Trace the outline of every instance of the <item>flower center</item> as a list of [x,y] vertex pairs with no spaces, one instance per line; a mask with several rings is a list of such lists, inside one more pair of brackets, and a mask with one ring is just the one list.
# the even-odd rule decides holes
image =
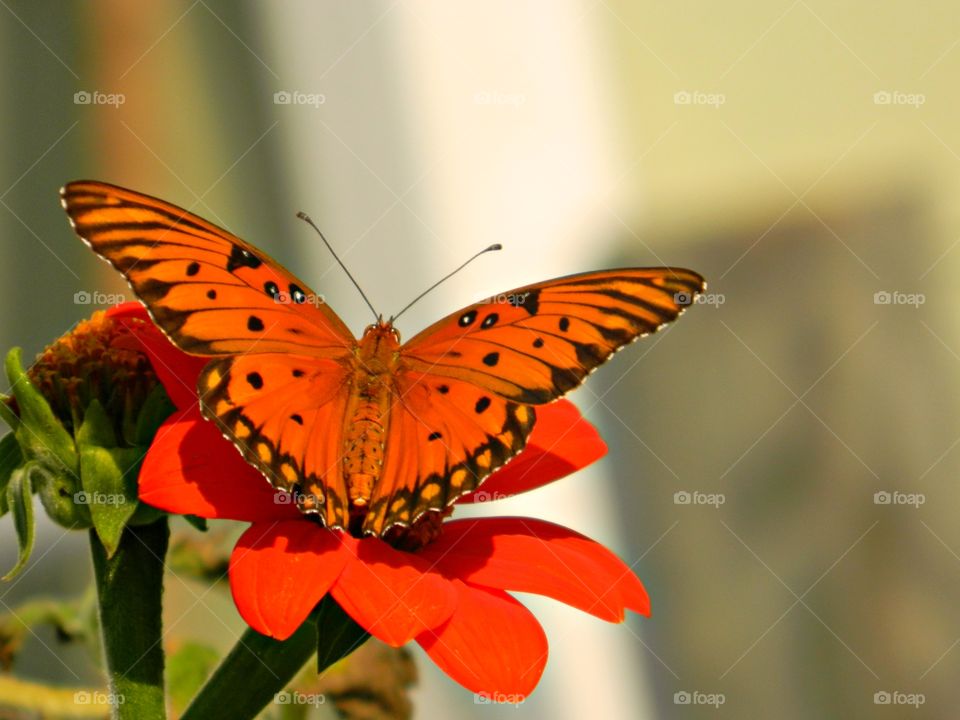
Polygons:
[[[394,525],[382,536],[382,540],[396,549],[407,552],[415,552],[428,545],[438,539],[442,533],[442,525],[444,520],[452,514],[453,508],[449,507],[441,511],[428,511],[409,526]],[[353,513],[350,522],[350,534],[355,537],[360,538],[364,537],[362,530],[365,513]]]
[[[123,437],[123,425],[135,419],[147,396],[159,382],[147,356],[138,350],[140,343],[131,327],[107,317],[103,311],[98,311],[88,320],[82,321],[44,350],[27,373],[30,380],[44,396],[57,416],[71,434],[78,428],[91,401],[96,399],[117,423],[118,437]],[[141,320],[130,318],[127,323],[145,323]]]

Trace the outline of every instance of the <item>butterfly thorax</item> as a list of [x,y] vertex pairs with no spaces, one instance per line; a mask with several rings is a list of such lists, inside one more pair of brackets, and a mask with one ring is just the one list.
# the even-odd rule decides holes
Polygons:
[[344,476],[351,508],[364,508],[368,505],[374,486],[380,475],[383,463],[385,442],[393,396],[392,378],[399,360],[399,335],[389,324],[378,323],[367,328],[355,351],[355,368],[344,427]]

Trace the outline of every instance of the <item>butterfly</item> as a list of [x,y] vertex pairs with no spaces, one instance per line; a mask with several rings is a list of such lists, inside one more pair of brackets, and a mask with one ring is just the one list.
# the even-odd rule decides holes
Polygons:
[[442,511],[521,451],[536,422],[536,407],[562,397],[623,346],[674,321],[706,286],[700,274],[681,268],[631,268],[582,273],[526,286],[458,310],[401,344],[398,330],[381,316],[357,340],[343,321],[300,280],[268,255],[225,230],[173,204],[123,188],[95,181],[76,181],[61,188],[62,203],[77,234],[125,277],[156,323],[183,352],[210,358],[197,380],[201,409],[276,488],[293,493],[301,512],[316,514],[327,527],[381,536],[395,526],[407,527],[429,511]]

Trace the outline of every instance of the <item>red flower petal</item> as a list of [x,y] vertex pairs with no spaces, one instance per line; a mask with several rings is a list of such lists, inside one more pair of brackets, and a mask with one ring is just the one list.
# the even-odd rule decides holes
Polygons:
[[494,473],[482,483],[480,489],[459,499],[457,503],[468,503],[501,498],[531,490],[559,479],[592,463],[607,453],[607,447],[595,428],[583,418],[575,405],[568,400],[559,400],[554,403],[536,408],[537,420],[533,430],[523,451],[507,465]]
[[357,555],[346,567],[331,592],[334,598],[356,622],[385,643],[398,647],[404,644],[425,630],[437,627],[450,617],[456,606],[456,593],[448,581],[430,570],[429,565],[415,555],[396,550],[381,540],[370,537],[357,542]]
[[[150,360],[156,374],[175,406],[182,410],[198,404],[196,385],[199,373],[211,358],[190,355],[177,348],[162,332],[149,316],[144,306],[138,302],[128,302],[110,308],[105,315],[129,327],[135,339],[131,348],[146,354]],[[130,322],[131,319],[144,322]]]
[[300,520],[271,523],[255,523],[241,536],[232,553],[229,567],[230,585],[234,600],[240,614],[251,627],[261,633],[282,640],[293,634],[334,583],[352,556],[341,533],[324,530],[313,523]]
[[291,496],[273,489],[261,473],[249,465],[213,423],[203,419],[197,407],[183,413],[175,413],[160,426],[144,460],[139,477],[139,497],[146,503],[173,513],[192,514],[203,517],[250,521],[300,518],[301,514],[292,503],[284,502]]
[[541,676],[547,660],[548,649],[546,636],[533,614],[511,596],[502,591],[468,587],[454,580],[459,595],[458,608],[448,622],[436,630],[422,633],[416,639],[438,666],[450,677],[465,687],[492,702],[520,703],[533,691]]
[[440,539],[422,550],[421,556],[436,563],[437,569],[450,578],[458,578],[470,584],[545,595],[611,622],[622,622],[625,608],[646,615],[650,614],[649,598],[642,584],[629,567],[606,548],[593,540],[561,526],[529,518],[479,518],[447,522]]

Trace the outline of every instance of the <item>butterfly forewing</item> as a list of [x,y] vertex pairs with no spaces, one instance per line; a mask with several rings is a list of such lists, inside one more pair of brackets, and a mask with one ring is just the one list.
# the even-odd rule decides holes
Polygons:
[[695,272],[678,268],[641,268],[584,273],[520,288],[468,307],[441,320],[412,338],[402,349],[405,364],[410,370],[464,380],[515,402],[531,404],[550,402],[578,386],[585,377],[621,347],[674,321],[704,288],[704,279]]
[[82,181],[70,183],[61,190],[62,202],[78,235],[125,276],[158,324],[183,351],[201,355],[226,355],[248,352],[297,352],[329,357],[344,355],[355,342],[348,328],[305,284],[275,261],[232,234],[183,209],[149,196],[104,183]]

